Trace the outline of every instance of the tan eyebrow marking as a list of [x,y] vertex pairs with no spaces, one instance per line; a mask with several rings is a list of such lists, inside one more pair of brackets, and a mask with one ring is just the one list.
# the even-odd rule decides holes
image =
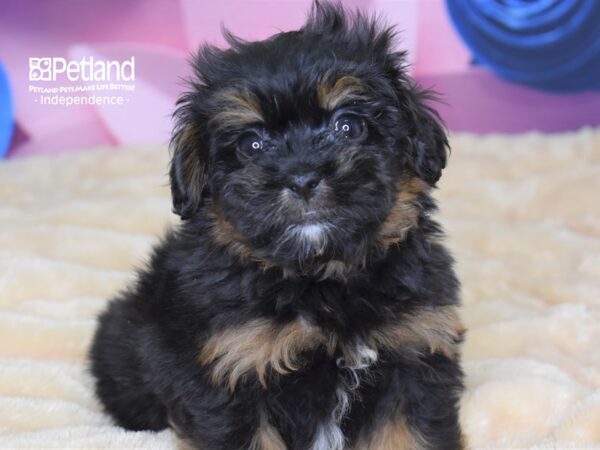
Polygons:
[[339,78],[334,82],[330,81],[330,76],[326,76],[319,85],[317,94],[319,103],[321,107],[329,111],[333,111],[344,103],[355,100],[365,99],[367,92],[367,88],[359,78],[350,75],[346,75]]
[[220,130],[226,129],[237,128],[254,123],[259,123],[264,121],[263,113],[258,99],[255,94],[246,89],[226,88],[214,94],[220,111],[210,119],[209,123]]

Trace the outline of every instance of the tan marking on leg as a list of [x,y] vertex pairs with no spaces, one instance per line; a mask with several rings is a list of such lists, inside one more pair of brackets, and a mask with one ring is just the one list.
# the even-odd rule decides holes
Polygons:
[[176,436],[176,444],[177,450],[202,450],[197,445],[195,446],[190,442],[187,441],[185,435],[172,419],[168,416],[167,420],[169,427],[172,429]]
[[355,76],[346,75],[339,78],[334,82],[327,75],[318,87],[318,100],[321,107],[326,110],[333,111],[343,104],[366,98],[367,89],[364,83]]
[[249,450],[288,450],[281,436],[275,427],[269,423],[268,419],[264,413],[261,413],[259,425],[252,439]]
[[394,204],[386,220],[382,226],[379,235],[379,240],[384,249],[403,240],[410,229],[417,225],[419,211],[416,202],[420,193],[424,192],[429,188],[427,184],[419,178],[413,177],[413,178],[402,180],[397,184],[397,196]]
[[450,359],[455,359],[458,352],[458,343],[464,331],[464,327],[461,323],[456,306],[440,306],[442,307],[422,308],[412,313],[403,320],[396,323],[392,323],[371,331],[367,341],[370,346],[392,353],[401,354],[410,351],[422,352],[427,351],[433,353],[440,352]]
[[460,445],[459,450],[469,450],[470,448],[469,443],[468,445],[468,440],[465,434],[461,431]]
[[203,450],[203,447],[199,447],[192,444],[188,442],[183,438],[178,435],[177,434],[176,441],[176,446],[177,450]]
[[406,420],[403,416],[399,416],[385,424],[372,430],[367,436],[361,434],[357,442],[351,450],[425,450],[429,448],[425,438],[416,430],[409,426]]
[[214,384],[219,384],[226,381],[230,389],[234,390],[238,380],[250,372],[255,371],[263,387],[266,387],[267,372],[269,368],[280,374],[300,370],[300,357],[303,352],[323,347],[332,355],[335,349],[336,341],[332,335],[327,335],[318,328],[301,319],[279,325],[268,319],[255,319],[238,327],[228,329],[211,337],[202,348],[199,357],[199,361],[201,365],[213,364],[211,377]]

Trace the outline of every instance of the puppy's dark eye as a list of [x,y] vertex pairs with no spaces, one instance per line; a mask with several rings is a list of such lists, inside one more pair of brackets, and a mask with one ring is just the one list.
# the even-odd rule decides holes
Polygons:
[[360,117],[356,115],[352,114],[343,114],[336,118],[334,124],[334,130],[340,135],[347,139],[355,140],[360,138],[364,136],[366,132],[366,128],[364,120]]
[[238,149],[242,152],[250,155],[258,153],[263,150],[264,144],[263,140],[257,133],[253,132],[248,132],[241,136],[237,143]]

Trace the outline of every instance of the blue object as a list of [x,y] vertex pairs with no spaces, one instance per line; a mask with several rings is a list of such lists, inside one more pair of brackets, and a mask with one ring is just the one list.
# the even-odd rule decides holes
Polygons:
[[600,89],[600,0],[446,0],[448,9],[455,26],[463,39],[474,54],[475,61],[487,67],[506,80],[550,91],[577,91],[593,89]]
[[3,158],[7,154],[14,126],[14,120],[12,98],[10,90],[10,86],[8,80],[8,76],[2,64],[0,62],[0,158]]

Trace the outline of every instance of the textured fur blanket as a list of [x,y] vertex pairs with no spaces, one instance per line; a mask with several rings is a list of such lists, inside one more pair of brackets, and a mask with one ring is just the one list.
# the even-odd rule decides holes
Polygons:
[[[469,329],[463,350],[467,389],[462,403],[462,420],[472,448],[600,448],[600,130],[584,130],[578,133],[552,136],[530,134],[514,137],[453,136],[453,152],[438,193],[442,218],[463,284],[464,320]],[[119,151],[94,151],[56,157],[0,162],[0,448],[176,448],[178,444],[171,431],[132,433],[113,426],[93,396],[91,380],[86,367],[86,353],[94,328],[96,315],[110,298],[132,278],[133,267],[142,265],[149,248],[175,219],[171,215],[166,173],[167,155],[163,148],[144,148]]]

